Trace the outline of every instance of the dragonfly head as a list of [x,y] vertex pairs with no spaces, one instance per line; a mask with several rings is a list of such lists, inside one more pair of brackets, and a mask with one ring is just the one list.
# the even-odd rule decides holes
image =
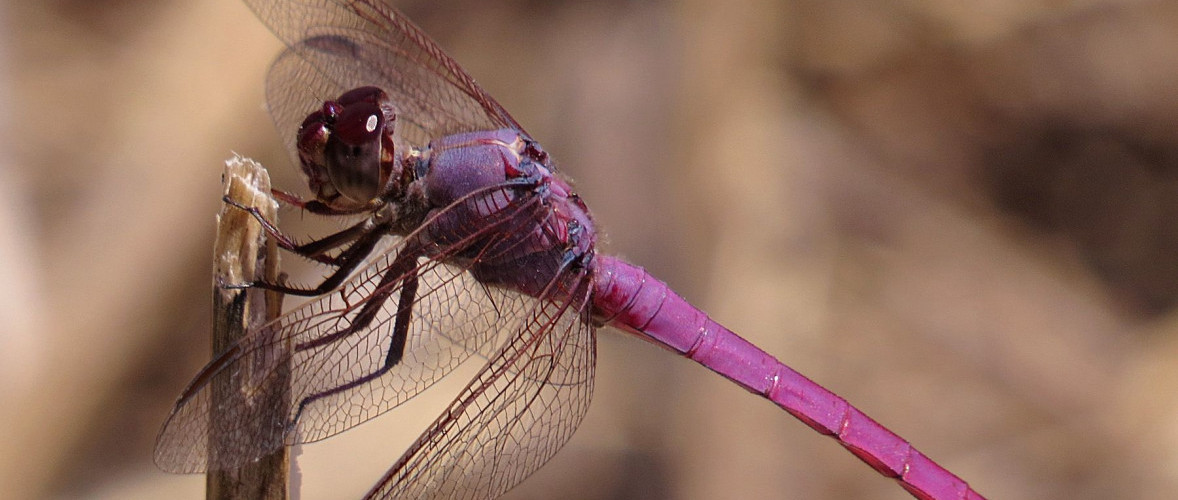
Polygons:
[[395,161],[393,138],[395,111],[386,93],[377,87],[361,87],[342,94],[337,100],[325,102],[320,110],[310,114],[303,122],[298,132],[297,145],[302,169],[308,178],[308,184],[318,200],[333,208],[348,210],[378,203],[383,196],[399,188],[399,162]]

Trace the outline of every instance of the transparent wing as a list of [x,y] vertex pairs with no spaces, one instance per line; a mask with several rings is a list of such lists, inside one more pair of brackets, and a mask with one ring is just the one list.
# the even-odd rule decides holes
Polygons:
[[302,122],[313,112],[321,108],[325,101],[337,99],[343,92],[355,87],[344,87],[345,84],[334,81],[318,71],[292,49],[285,49],[272,64],[267,74],[266,89],[267,107],[275,124],[275,127],[295,165],[299,165],[297,150],[298,130]]
[[[544,209],[538,197],[527,197],[491,220],[475,220],[470,225],[481,229],[428,259],[419,257],[407,273],[391,273],[410,239],[429,232],[436,239],[444,229],[430,222],[352,275],[340,288],[305,304],[253,332],[208,364],[181,396],[157,440],[155,462],[166,471],[191,472],[234,467],[247,463],[289,444],[319,440],[351,428],[397,406],[435,383],[474,353],[487,357],[511,334],[517,333],[536,299],[480,283],[462,266],[441,263],[460,253],[478,254],[478,248],[496,245],[511,234],[526,233],[544,219],[533,212]],[[249,391],[217,410],[220,434],[233,436],[233,445],[209,459],[208,446],[215,386],[258,388],[283,373],[283,365],[290,366],[290,399],[260,390]],[[411,304],[400,304],[400,295],[410,274],[417,275],[418,287],[414,296],[403,360],[380,377],[340,392],[320,397],[324,392],[339,388],[381,368],[391,347],[396,313]],[[322,341],[352,326],[368,301],[389,297],[369,326],[330,342]],[[256,409],[280,404],[288,408],[286,422],[273,422]]]
[[247,4],[289,47],[272,66],[267,78],[267,100],[280,134],[292,146],[298,127],[306,116],[320,107],[325,99],[334,99],[343,92],[361,86],[377,86],[388,92],[397,112],[395,131],[409,145],[423,147],[432,139],[459,132],[505,128],[522,129],[513,118],[423,32],[398,11],[383,1],[309,0],[291,2],[283,0],[246,0]]
[[392,499],[397,498],[492,499],[509,490],[547,462],[569,439],[582,420],[591,400],[595,359],[595,332],[588,315],[589,280],[583,271],[563,273],[529,312],[527,320],[434,424],[417,441],[369,493],[366,498]]

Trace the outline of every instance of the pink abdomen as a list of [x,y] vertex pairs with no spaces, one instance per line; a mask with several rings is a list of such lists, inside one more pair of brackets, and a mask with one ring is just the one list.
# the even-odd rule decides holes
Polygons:
[[594,263],[594,321],[632,333],[676,351],[753,392],[769,399],[819,432],[833,437],[854,454],[884,475],[895,479],[917,498],[940,499],[983,498],[965,482],[918,451],[902,438],[876,422],[842,398],[798,373],[744,339],[714,321],[644,270],[614,257],[598,256]]

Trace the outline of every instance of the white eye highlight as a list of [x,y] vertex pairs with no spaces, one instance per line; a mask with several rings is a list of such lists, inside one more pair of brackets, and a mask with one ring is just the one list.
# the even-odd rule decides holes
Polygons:
[[375,115],[370,115],[367,120],[366,124],[366,128],[367,132],[373,132],[376,128],[378,124],[378,117]]

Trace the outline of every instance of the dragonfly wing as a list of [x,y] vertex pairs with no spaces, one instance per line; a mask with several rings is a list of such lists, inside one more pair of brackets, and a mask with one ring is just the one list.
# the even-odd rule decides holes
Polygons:
[[321,108],[325,101],[337,99],[341,94],[349,89],[312,66],[295,51],[286,48],[272,64],[266,77],[266,93],[267,107],[277,130],[294,164],[300,165],[297,149],[298,132],[301,124],[311,113]]
[[291,147],[299,125],[309,113],[318,109],[326,99],[336,99],[342,92],[363,86],[377,86],[388,94],[397,112],[395,132],[410,145],[421,147],[433,139],[459,132],[505,128],[522,129],[512,117],[424,33],[400,13],[383,1],[309,1],[296,3],[270,0],[246,0],[257,14],[289,47],[273,65],[267,78],[267,100],[280,133]]
[[560,300],[550,298],[538,301],[528,314],[527,320],[434,424],[422,435],[366,498],[392,499],[396,498],[483,499],[495,498],[520,482],[544,464],[568,441],[586,413],[591,398],[595,360],[595,332],[588,315],[589,280],[584,272],[562,274],[555,285],[565,289]]
[[[491,246],[513,231],[502,226],[531,218],[517,215],[542,207],[539,198],[530,197],[497,220],[475,221],[476,233],[429,258],[418,257],[412,271],[396,276],[387,276],[409,241],[424,233],[441,231],[431,221],[353,274],[340,288],[306,303],[254,331],[207,365],[181,396],[158,437],[155,452],[156,463],[167,472],[193,472],[234,467],[253,461],[288,444],[316,441],[347,430],[393,408],[434,384],[473,354],[489,357],[512,334],[517,333],[536,299],[479,283],[465,267],[444,263],[458,252],[479,252],[470,242]],[[345,385],[382,368],[391,346],[397,312],[411,304],[400,304],[400,292],[410,274],[417,275],[418,287],[412,305],[403,359],[380,377],[344,391],[320,397],[325,392]],[[289,411],[285,422],[274,422],[255,409],[280,403],[278,395],[256,390],[283,373],[288,365],[290,378]],[[228,430],[238,441],[212,459],[208,458],[210,418],[214,403],[221,422],[237,427]],[[368,326],[336,340],[311,347],[319,340],[350,328],[366,303],[382,293],[389,297]],[[214,386],[245,387],[243,396],[227,404],[213,397]],[[527,232],[538,223],[530,222],[524,227],[509,228]],[[311,399],[299,413],[299,403]]]

